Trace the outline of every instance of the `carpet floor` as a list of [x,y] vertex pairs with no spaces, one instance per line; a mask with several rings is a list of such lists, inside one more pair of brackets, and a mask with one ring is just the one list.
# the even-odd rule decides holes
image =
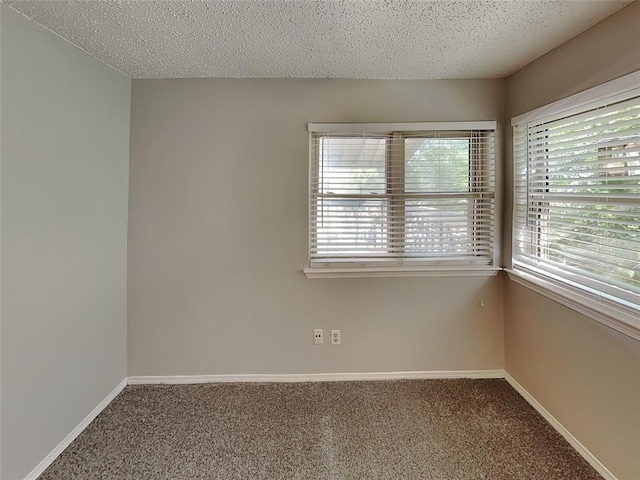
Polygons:
[[128,386],[42,474],[39,480],[82,479],[126,480],[131,479],[329,479],[422,479],[445,480],[472,479],[601,479],[599,475],[505,380],[455,380],[369,381],[365,382],[222,384]]

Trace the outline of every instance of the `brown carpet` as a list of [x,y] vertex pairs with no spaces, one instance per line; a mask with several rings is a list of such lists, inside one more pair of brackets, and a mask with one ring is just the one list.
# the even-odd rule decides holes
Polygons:
[[163,385],[127,387],[42,475],[40,480],[79,479],[301,479],[492,479],[597,479],[601,478],[539,414],[504,380],[424,380],[320,383]]

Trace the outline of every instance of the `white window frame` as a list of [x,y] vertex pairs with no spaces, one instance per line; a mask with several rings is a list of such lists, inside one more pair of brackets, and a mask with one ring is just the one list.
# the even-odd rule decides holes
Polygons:
[[[339,261],[334,261],[309,263],[303,270],[307,278],[344,278],[367,277],[433,277],[456,276],[495,276],[502,268],[496,266],[498,261],[496,243],[496,237],[494,234],[493,243],[493,257],[490,265],[477,265],[443,261],[428,262],[414,261],[400,261],[393,265],[386,262],[378,264],[374,261],[352,262],[341,266]],[[368,134],[398,132],[408,133],[413,132],[434,131],[497,130],[497,121],[475,121],[473,122],[429,122],[407,123],[359,123],[347,124],[325,123],[312,123],[308,124],[310,146],[312,145],[314,134],[322,133],[363,135],[363,132]],[[311,194],[313,170],[315,162],[313,148],[310,149],[309,194],[309,239],[312,238],[311,218],[313,209],[311,202]],[[494,198],[494,229],[496,223],[495,212],[500,211],[497,206],[499,199]],[[311,258],[311,242],[309,241],[309,258]]]
[[[617,297],[598,290],[597,286],[577,275],[573,280],[569,274],[560,276],[555,275],[544,269],[537,269],[530,265],[519,263],[515,256],[516,227],[515,216],[516,211],[514,203],[514,218],[512,236],[512,267],[506,270],[511,280],[564,305],[639,341],[640,339],[640,305],[626,299]],[[615,103],[640,95],[640,70],[596,87],[592,88],[513,118],[511,123],[513,128],[527,123],[543,119],[551,121],[583,112],[598,106]],[[516,201],[514,179],[514,202]]]

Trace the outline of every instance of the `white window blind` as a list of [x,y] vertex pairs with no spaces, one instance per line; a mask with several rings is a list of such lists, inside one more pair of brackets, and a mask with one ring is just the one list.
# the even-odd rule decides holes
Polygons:
[[[310,266],[349,264],[361,265],[436,263],[440,265],[493,265],[495,183],[494,156],[494,139],[495,121],[461,125],[466,128],[458,130],[456,124],[355,125],[310,125],[311,137],[310,202]],[[427,129],[434,126],[443,128]]]
[[599,298],[633,308],[640,308],[640,93],[637,88],[624,95],[596,100],[564,115],[560,113],[514,123],[514,228],[513,257],[514,269],[542,276],[582,290]]

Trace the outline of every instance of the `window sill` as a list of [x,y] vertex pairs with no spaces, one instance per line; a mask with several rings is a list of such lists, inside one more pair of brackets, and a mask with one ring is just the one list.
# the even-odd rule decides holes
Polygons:
[[479,267],[461,266],[379,266],[367,266],[363,267],[322,267],[304,268],[303,272],[307,278],[357,278],[394,277],[487,277],[496,276],[498,272],[503,269],[497,267],[483,266]]
[[518,271],[507,269],[506,271],[512,281],[555,301],[634,339],[640,341],[640,326],[638,310],[621,305],[595,298],[576,288],[556,282],[550,281],[540,277]]

